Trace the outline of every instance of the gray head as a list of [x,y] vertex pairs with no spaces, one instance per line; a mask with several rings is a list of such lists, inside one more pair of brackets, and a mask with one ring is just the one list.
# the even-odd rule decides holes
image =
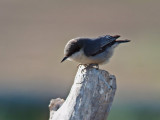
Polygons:
[[65,57],[63,58],[61,62],[65,61],[66,59],[76,52],[77,52],[83,47],[85,38],[77,38],[70,40],[66,45],[64,49],[64,53]]

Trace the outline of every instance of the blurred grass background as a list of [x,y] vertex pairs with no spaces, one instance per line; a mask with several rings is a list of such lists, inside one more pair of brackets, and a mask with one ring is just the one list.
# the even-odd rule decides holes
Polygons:
[[114,35],[118,34],[122,36],[121,39],[131,39],[130,43],[118,47],[109,64],[100,67],[117,76],[117,91],[108,120],[143,120],[160,120],[160,61],[160,45],[159,35],[160,31],[160,6],[160,1],[156,0],[97,0],[80,0],[82,1],[74,0],[53,0],[26,0],[0,0],[0,120],[47,120],[49,116],[48,106],[50,99],[59,97],[66,98],[74,79],[77,69],[77,63],[67,62],[60,64],[60,62],[63,56],[63,50],[67,41],[75,37],[95,37],[108,34]]

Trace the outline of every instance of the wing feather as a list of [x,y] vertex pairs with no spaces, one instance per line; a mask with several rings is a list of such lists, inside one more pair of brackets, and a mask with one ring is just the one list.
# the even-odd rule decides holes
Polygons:
[[106,49],[106,46],[112,43],[114,42],[112,41],[114,41],[121,36],[117,35],[113,36],[107,35],[106,36],[102,36],[95,39],[94,39],[87,41],[87,43],[85,47],[84,48],[84,52],[86,55],[87,56],[93,56],[98,54],[102,52]]

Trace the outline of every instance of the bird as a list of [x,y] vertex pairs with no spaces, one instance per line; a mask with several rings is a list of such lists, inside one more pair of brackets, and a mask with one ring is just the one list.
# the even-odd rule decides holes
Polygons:
[[119,35],[113,35],[115,36],[108,35],[104,35],[94,38],[87,38],[79,37],[69,40],[67,44],[65,45],[64,52],[64,57],[61,62],[61,63],[65,61],[66,60],[74,61],[79,63],[81,65],[91,66],[94,65],[98,67],[99,69],[99,65],[108,63],[113,54],[114,50],[119,44],[124,43],[130,42],[131,41],[127,39],[125,40],[116,40],[121,36]]

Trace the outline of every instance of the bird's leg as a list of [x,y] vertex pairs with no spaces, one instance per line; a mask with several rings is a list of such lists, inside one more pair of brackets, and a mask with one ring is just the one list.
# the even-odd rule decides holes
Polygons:
[[97,64],[95,64],[97,71],[99,69],[99,65]]
[[99,69],[99,65],[94,63],[90,64],[78,64],[77,67],[81,66],[79,65],[84,65],[84,69],[83,67],[82,71],[83,73],[85,69],[94,68],[96,68],[98,70]]
[[94,69],[94,65],[96,69],[99,69],[99,65],[95,63],[92,63],[91,65],[90,63],[88,67],[93,67]]

